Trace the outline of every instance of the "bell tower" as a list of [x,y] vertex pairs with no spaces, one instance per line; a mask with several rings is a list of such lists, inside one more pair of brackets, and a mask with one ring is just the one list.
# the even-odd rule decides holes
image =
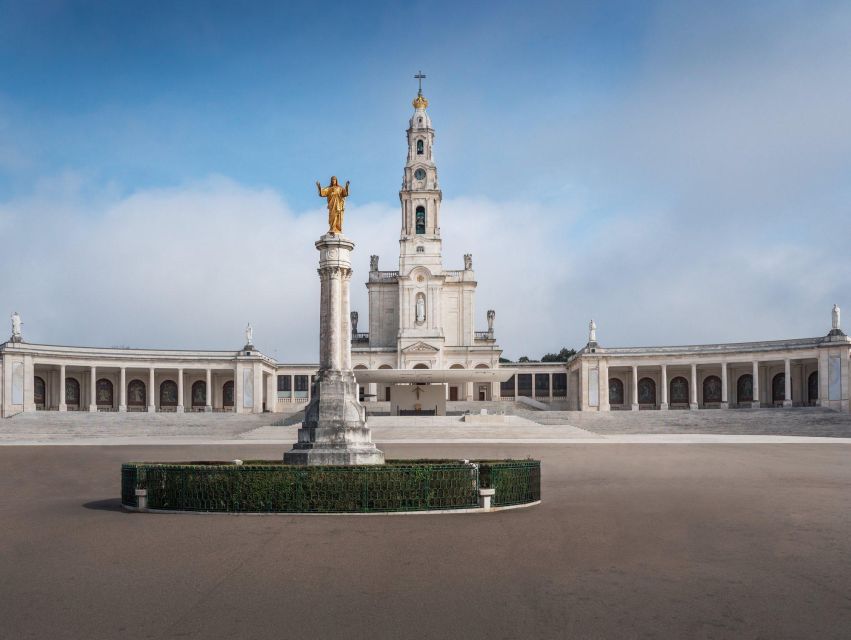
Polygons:
[[404,275],[417,266],[426,266],[433,275],[442,272],[441,242],[439,222],[439,213],[442,194],[439,185],[433,151],[435,134],[427,111],[428,101],[422,94],[422,81],[426,76],[420,72],[414,76],[419,82],[418,93],[412,104],[415,110],[410,120],[407,132],[408,151],[401,189],[399,194],[402,212],[402,225],[400,235],[400,274]]

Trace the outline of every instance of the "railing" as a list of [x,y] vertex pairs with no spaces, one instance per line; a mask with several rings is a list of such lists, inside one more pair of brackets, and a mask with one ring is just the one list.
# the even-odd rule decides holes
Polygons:
[[277,398],[277,403],[307,403],[310,399],[306,397],[289,397],[287,398]]
[[370,280],[389,281],[395,281],[399,275],[399,271],[373,271],[369,273]]
[[493,333],[489,331],[474,331],[474,340],[493,340],[494,338]]
[[464,270],[445,270],[444,273],[447,277],[462,278],[465,272]]
[[358,332],[352,334],[352,342],[367,343],[369,342],[369,332]]

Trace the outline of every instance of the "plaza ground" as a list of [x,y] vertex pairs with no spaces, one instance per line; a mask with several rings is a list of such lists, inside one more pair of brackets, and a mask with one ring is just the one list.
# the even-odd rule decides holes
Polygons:
[[531,508],[494,514],[377,516],[262,516],[129,514],[119,509],[119,463],[129,460],[279,458],[281,445],[243,443],[224,446],[0,446],[0,485],[3,525],[0,529],[0,635],[5,638],[259,638],[263,637],[350,638],[847,638],[851,633],[851,444],[828,444],[384,444],[389,457],[537,457],[543,460],[543,504]]

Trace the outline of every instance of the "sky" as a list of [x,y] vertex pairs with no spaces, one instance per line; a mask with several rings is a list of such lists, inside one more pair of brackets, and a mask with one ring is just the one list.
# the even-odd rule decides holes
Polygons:
[[[252,322],[257,347],[282,362],[315,362],[318,357],[318,283],[314,242],[325,230],[325,211],[313,184],[333,174],[351,182],[344,232],[356,242],[353,282],[366,282],[369,254],[379,254],[383,270],[397,268],[400,219],[398,194],[406,152],[405,134],[420,69],[436,135],[435,156],[444,197],[441,216],[445,268],[463,268],[463,254],[472,252],[477,279],[476,329],[486,329],[486,309],[495,309],[497,341],[511,359],[584,346],[592,317],[602,346],[696,344],[826,335],[834,302],[851,311],[851,8],[848,2],[461,2],[353,2],[0,2],[0,313],[20,312],[29,342],[97,346],[232,349],[242,346],[245,323]],[[355,284],[351,303],[366,326],[366,287]]]

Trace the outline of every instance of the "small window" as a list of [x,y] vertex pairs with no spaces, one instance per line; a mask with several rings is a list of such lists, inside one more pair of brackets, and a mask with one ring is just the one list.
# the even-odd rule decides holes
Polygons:
[[423,246],[419,246],[416,248],[416,252],[419,253],[424,253],[424,248]]
[[424,151],[424,145],[423,140],[417,140],[416,149],[417,147],[417,155],[423,155]]
[[416,209],[416,234],[425,234],[425,210],[423,206],[418,206]]

